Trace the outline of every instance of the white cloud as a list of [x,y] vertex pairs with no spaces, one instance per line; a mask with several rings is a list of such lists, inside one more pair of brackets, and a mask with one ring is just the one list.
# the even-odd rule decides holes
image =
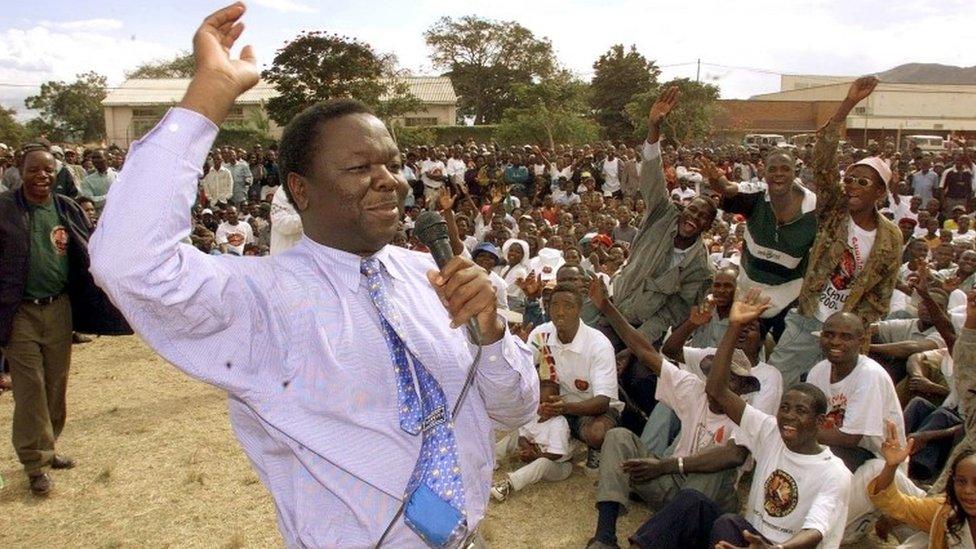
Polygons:
[[251,0],[251,3],[278,11],[288,13],[288,12],[313,13],[317,10],[308,5],[291,0]]
[[110,30],[117,30],[123,28],[123,22],[117,19],[101,18],[90,19],[59,22],[45,20],[38,23],[42,26],[61,30],[74,31],[102,32]]
[[22,118],[27,116],[23,102],[24,98],[37,92],[36,85],[51,80],[73,81],[77,73],[94,71],[107,77],[109,85],[116,85],[123,81],[125,72],[147,61],[171,57],[178,53],[178,48],[132,39],[115,37],[110,34],[79,30],[59,29],[39,24],[29,28],[9,28],[0,30],[0,104],[16,109]]

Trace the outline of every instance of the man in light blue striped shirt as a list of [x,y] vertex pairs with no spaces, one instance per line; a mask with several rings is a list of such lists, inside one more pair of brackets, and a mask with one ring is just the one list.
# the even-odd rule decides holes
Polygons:
[[[165,359],[189,374],[228,392],[231,424],[254,469],[275,500],[279,528],[287,547],[373,547],[391,521],[393,525],[384,547],[418,547],[425,542],[401,520],[393,521],[421,449],[421,436],[408,434],[398,423],[397,380],[378,311],[360,268],[365,258],[378,259],[389,305],[402,313],[403,344],[438,382],[451,406],[457,400],[476,349],[460,326],[474,318],[483,337],[473,386],[457,413],[448,418],[456,439],[467,532],[473,531],[485,514],[492,473],[492,428],[514,428],[534,418],[538,403],[538,379],[529,349],[509,332],[495,308],[495,295],[484,271],[466,259],[456,257],[439,273],[429,256],[389,245],[397,230],[408,186],[399,174],[400,155],[385,126],[360,103],[349,100],[313,106],[290,122],[281,142],[281,171],[291,199],[302,218],[304,234],[295,248],[266,258],[211,257],[179,242],[187,234],[200,168],[234,99],[258,82],[259,72],[250,45],[234,60],[228,52],[242,31],[243,4],[237,3],[208,16],[194,37],[196,73],[179,107],[170,110],[156,127],[133,146],[91,243],[92,273],[142,338]],[[131,235],[138,234],[153,246],[131,247]]]

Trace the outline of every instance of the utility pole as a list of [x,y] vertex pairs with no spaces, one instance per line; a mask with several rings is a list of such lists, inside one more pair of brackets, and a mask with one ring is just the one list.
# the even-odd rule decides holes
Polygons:
[[700,73],[701,61],[699,57],[697,60],[696,79],[696,83],[700,83]]

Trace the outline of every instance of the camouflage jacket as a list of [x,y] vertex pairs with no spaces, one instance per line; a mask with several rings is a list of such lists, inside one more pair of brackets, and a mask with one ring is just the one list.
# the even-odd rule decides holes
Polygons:
[[[831,121],[819,131],[812,162],[817,193],[818,233],[810,253],[809,265],[799,296],[799,313],[813,318],[817,312],[819,298],[831,274],[838,265],[847,246],[849,225],[852,221],[847,208],[847,198],[838,172],[836,154],[839,137],[839,126]],[[864,266],[854,279],[843,310],[857,314],[866,324],[882,319],[887,315],[891,297],[901,263],[902,239],[898,226],[877,212],[877,232],[875,242]]]

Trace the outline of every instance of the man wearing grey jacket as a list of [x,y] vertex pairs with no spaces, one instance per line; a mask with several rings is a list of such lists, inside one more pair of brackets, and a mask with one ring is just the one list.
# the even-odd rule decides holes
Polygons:
[[671,87],[663,93],[650,109],[648,137],[643,146],[639,191],[646,204],[646,210],[631,247],[631,257],[614,284],[615,304],[627,321],[636,327],[652,342],[658,341],[669,327],[681,324],[688,315],[692,306],[702,301],[711,285],[712,273],[706,250],[699,235],[712,226],[717,210],[715,203],[707,197],[695,197],[683,210],[672,202],[667,192],[660,147],[660,124],[677,103],[679,94],[677,87]]

